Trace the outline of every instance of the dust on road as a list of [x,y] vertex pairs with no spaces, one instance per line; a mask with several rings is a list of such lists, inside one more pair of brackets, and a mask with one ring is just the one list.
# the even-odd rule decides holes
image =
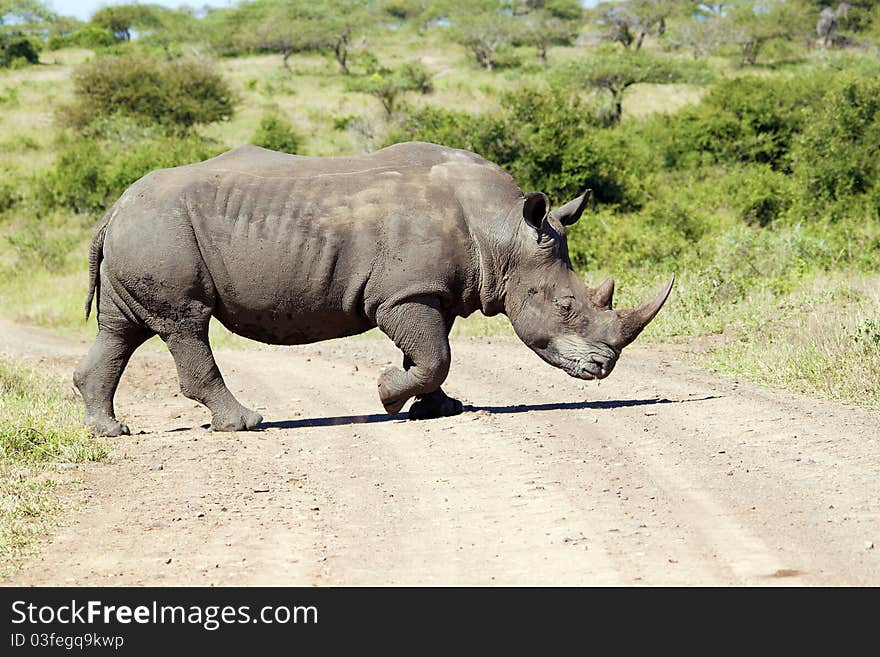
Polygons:
[[[453,340],[453,364],[446,390],[467,404],[464,415],[416,423],[383,414],[376,392],[377,373],[400,358],[392,343],[384,339],[356,338],[305,347],[218,351],[217,360],[233,393],[267,418],[263,432],[212,434],[207,410],[179,394],[173,362],[167,352],[141,350],[125,373],[117,400],[117,411],[137,435],[111,439],[112,460],[67,471],[68,523],[6,583],[22,585],[176,585],[544,584],[549,585],[630,584],[880,584],[880,519],[879,414],[734,382],[686,366],[675,347],[631,347],[602,385],[573,379],[546,365],[518,341],[499,338]],[[2,321],[0,349],[68,373],[88,346]]]

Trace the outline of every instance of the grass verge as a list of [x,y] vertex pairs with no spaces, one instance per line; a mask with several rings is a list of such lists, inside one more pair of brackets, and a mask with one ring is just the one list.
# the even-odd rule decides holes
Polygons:
[[81,409],[72,394],[67,393],[58,379],[4,357],[0,357],[0,512],[0,578],[8,576],[14,569],[17,560],[30,552],[46,535],[52,526],[60,506],[57,495],[58,482],[54,476],[59,464],[64,464],[103,460],[108,455],[106,446],[91,436],[81,422]]

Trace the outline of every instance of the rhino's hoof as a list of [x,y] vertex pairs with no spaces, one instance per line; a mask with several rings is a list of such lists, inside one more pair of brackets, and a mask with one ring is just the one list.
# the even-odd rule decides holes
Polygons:
[[404,381],[405,373],[397,368],[389,368],[380,375],[378,383],[378,388],[380,400],[386,412],[392,415],[399,413],[410,398],[408,394],[400,394],[407,389]]
[[415,420],[430,419],[457,415],[463,412],[463,406],[461,402],[442,393],[439,395],[429,395],[419,399],[412,404],[409,410],[409,418]]
[[130,435],[130,430],[128,426],[113,419],[106,419],[87,423],[90,427],[93,435],[98,436],[115,437],[123,435]]
[[234,414],[224,415],[215,414],[212,418],[211,429],[215,431],[233,432],[238,431],[252,430],[256,429],[263,420],[262,415],[245,409],[243,412],[238,412]]

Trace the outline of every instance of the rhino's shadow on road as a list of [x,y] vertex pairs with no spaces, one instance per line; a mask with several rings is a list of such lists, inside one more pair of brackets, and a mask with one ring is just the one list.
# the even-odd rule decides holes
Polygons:
[[[522,404],[503,406],[464,406],[464,414],[483,411],[493,414],[523,413],[535,411],[572,410],[592,409],[597,410],[681,403],[703,401],[719,398],[719,395],[681,400],[672,400],[665,398],[571,402],[558,402],[538,404]],[[266,421],[260,424],[259,429],[288,429],[377,423],[408,420],[408,415],[368,414],[370,415],[355,415],[298,419],[294,420]]]

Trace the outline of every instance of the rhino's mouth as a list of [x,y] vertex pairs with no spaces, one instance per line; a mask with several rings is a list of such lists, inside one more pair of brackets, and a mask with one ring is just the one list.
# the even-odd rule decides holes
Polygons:
[[589,380],[602,379],[609,375],[613,368],[613,364],[607,365],[600,364],[593,361],[578,360],[574,360],[562,357],[557,366],[572,377],[584,380]]
[[577,354],[566,353],[552,349],[545,349],[537,352],[546,362],[562,370],[572,377],[584,380],[602,379],[608,376],[614,368],[617,358],[615,353],[607,353],[603,350],[590,349]]

